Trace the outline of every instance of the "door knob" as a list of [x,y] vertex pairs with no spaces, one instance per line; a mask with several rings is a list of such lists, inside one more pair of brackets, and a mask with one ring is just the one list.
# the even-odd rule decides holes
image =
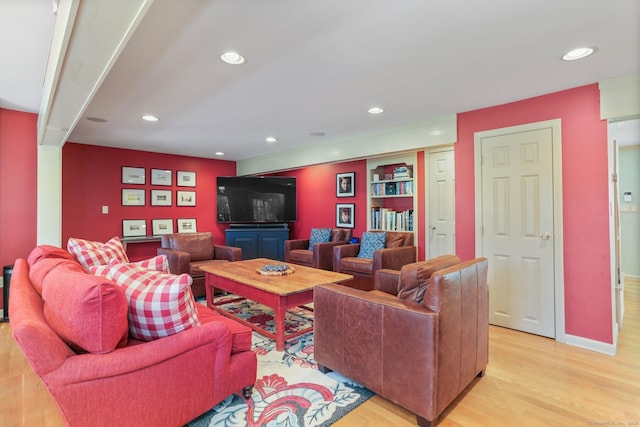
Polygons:
[[550,234],[548,233],[542,233],[540,237],[543,240],[549,240],[550,238]]
[[436,226],[432,225],[430,225],[429,228],[431,230],[435,230],[436,228]]

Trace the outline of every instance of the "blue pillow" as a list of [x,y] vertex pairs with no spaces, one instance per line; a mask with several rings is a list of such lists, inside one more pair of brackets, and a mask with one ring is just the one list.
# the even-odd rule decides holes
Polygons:
[[362,237],[362,241],[360,245],[360,250],[357,256],[359,258],[364,258],[373,259],[373,253],[377,250],[385,248],[386,236],[386,232],[364,232]]
[[312,228],[309,242],[309,246],[308,250],[313,250],[313,245],[316,243],[329,242],[331,235],[331,228]]

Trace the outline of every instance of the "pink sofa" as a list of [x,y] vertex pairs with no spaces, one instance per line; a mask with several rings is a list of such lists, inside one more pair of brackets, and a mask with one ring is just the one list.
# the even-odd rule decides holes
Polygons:
[[200,325],[169,336],[147,342],[130,339],[127,328],[127,302],[120,287],[107,279],[86,273],[69,253],[59,248],[40,246],[33,251],[27,260],[18,259],[15,264],[11,283],[10,308],[11,329],[14,337],[35,372],[44,382],[57,404],[68,426],[182,426],[208,410],[234,392],[250,395],[256,379],[256,355],[251,349],[251,330],[196,303]]

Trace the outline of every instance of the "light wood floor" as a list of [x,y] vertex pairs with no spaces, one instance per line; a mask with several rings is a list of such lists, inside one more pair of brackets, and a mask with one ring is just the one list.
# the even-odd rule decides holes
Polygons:
[[[490,357],[486,375],[472,384],[459,399],[450,406],[441,418],[441,426],[640,426],[640,282],[626,282],[625,289],[625,314],[616,356],[610,356],[558,343],[550,339],[492,326],[490,330]],[[41,382],[32,371],[10,334],[9,324],[3,322],[0,326],[0,427],[42,426],[47,427],[58,427],[63,425],[54,403]],[[415,426],[415,416],[379,396],[375,396],[335,424],[339,427]]]

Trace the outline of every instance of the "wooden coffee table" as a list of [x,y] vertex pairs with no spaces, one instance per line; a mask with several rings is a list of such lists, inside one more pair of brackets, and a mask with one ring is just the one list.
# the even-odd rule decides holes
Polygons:
[[[284,350],[285,341],[311,331],[311,327],[285,336],[285,314],[288,309],[313,302],[313,289],[315,285],[331,283],[340,283],[353,279],[351,275],[290,264],[296,270],[291,274],[280,276],[263,276],[256,271],[266,265],[287,263],[263,258],[247,260],[210,265],[201,267],[205,273],[206,295],[208,307],[245,325],[260,333],[276,341],[276,348],[279,352]],[[216,305],[213,298],[215,289],[220,289],[257,302],[273,309],[276,326],[276,334],[271,333],[224,310]]]

